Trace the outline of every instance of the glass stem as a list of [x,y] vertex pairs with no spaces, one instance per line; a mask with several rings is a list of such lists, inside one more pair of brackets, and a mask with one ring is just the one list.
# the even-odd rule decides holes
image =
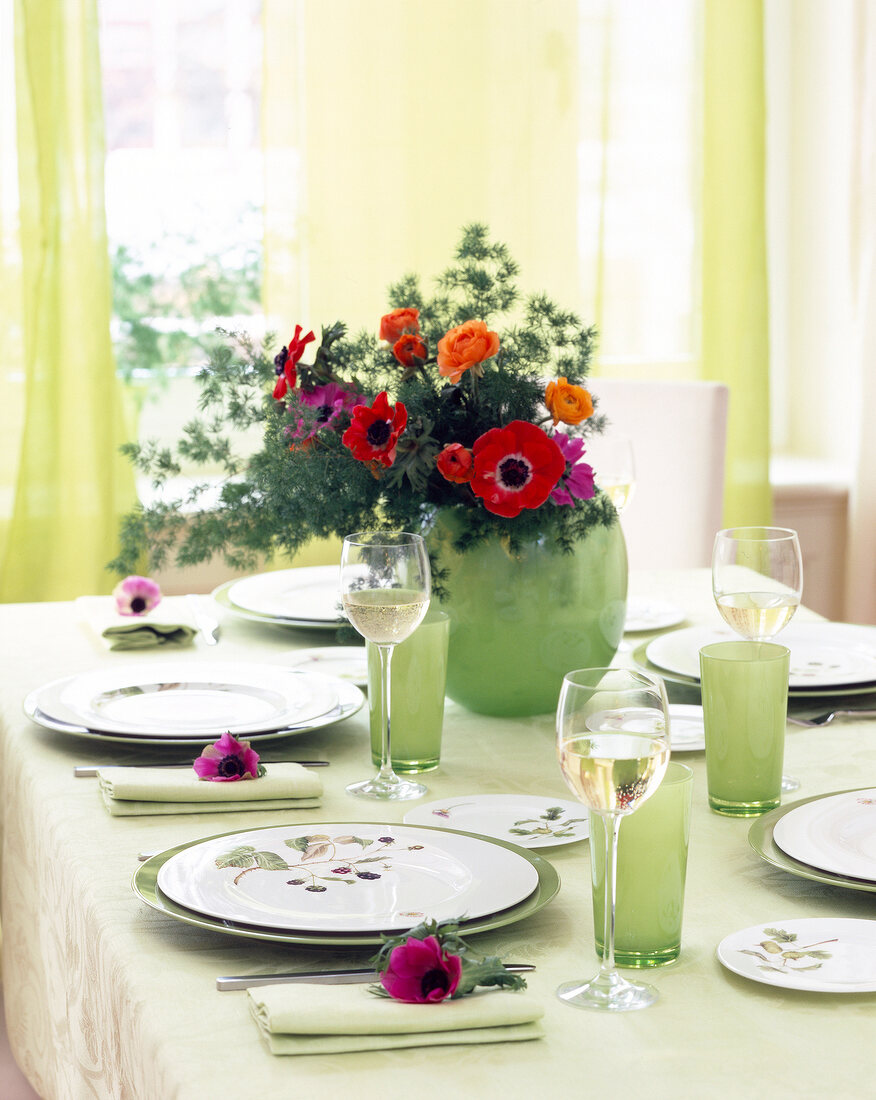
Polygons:
[[619,814],[601,814],[605,835],[605,887],[603,941],[603,952],[600,969],[600,978],[608,978],[615,974],[615,919],[617,864],[617,842],[621,819]]
[[380,659],[380,713],[383,719],[381,755],[381,763],[377,778],[395,781],[396,777],[392,767],[391,758],[391,719],[390,710],[391,688],[391,674],[390,667],[394,647],[390,645],[377,645]]

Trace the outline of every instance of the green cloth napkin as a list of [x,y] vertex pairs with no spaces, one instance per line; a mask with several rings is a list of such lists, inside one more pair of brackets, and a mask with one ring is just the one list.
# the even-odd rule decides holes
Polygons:
[[279,1055],[303,1055],[391,1049],[411,1047],[527,1040],[542,1037],[542,1007],[525,992],[482,992],[436,1004],[412,1005],[373,995],[365,985],[315,985],[291,983],[248,989],[248,1006],[271,1053]]
[[257,779],[222,782],[199,779],[191,768],[127,767],[123,766],[102,768],[98,773],[99,790],[108,811],[115,816],[123,816],[313,808],[318,806],[323,789],[320,777],[312,771],[292,762],[265,764],[265,774]]
[[110,650],[136,650],[168,645],[186,646],[192,644],[197,632],[195,628],[186,624],[159,622],[135,621],[111,626],[103,630],[101,636],[110,642]]

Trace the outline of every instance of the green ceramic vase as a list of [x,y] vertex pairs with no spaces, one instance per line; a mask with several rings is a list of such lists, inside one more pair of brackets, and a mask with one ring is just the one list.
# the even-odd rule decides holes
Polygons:
[[625,616],[628,570],[626,548],[620,524],[592,528],[569,555],[540,540],[525,545],[520,553],[510,554],[506,541],[496,537],[461,555],[452,548],[453,533],[462,520],[457,512],[441,511],[427,540],[440,565],[448,570],[447,595],[440,604],[451,618],[447,678],[447,697],[477,713],[500,716],[527,716],[555,711],[564,674],[574,669],[607,666],[614,656],[622,636]]

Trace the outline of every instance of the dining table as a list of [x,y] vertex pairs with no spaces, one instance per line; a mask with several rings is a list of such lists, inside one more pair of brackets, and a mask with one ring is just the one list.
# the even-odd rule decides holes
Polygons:
[[[347,795],[345,785],[372,774],[367,706],[342,722],[264,744],[267,760],[326,760],[320,808],[118,817],[107,813],[94,778],[74,778],[74,765],[148,763],[146,747],[82,738],[38,725],[23,712],[24,696],[46,682],[130,661],[131,653],[110,652],[72,601],[0,605],[2,794],[2,975],[9,1040],[15,1058],[39,1095],[47,1100],[265,1100],[269,1097],[439,1098],[596,1097],[872,1097],[876,992],[838,993],[779,988],[735,974],[720,964],[715,948],[729,934],[757,925],[776,927],[798,918],[876,918],[876,893],[813,881],[765,861],[749,842],[752,820],[723,817],[708,809],[704,752],[678,752],[695,774],[681,953],[676,962],[646,973],[660,999],[646,1010],[617,1014],[586,1011],[560,1003],[554,992],[563,980],[591,977],[598,967],[593,932],[588,844],[585,840],[538,850],[559,873],[561,887],[551,902],[523,919],[470,936],[473,949],[534,965],[526,994],[543,1005],[543,1037],[527,1041],[292,1056],[270,1054],[248,1010],[245,991],[217,991],[217,975],[366,965],[375,948],[276,943],[194,926],[146,904],[131,887],[139,856],[229,831],[305,822],[401,823],[413,803],[379,803]],[[570,799],[556,761],[554,715],[492,718],[446,702],[440,767],[422,776],[430,801],[493,793]],[[785,770],[801,782],[784,803],[834,791],[876,786],[876,717],[838,717],[826,726],[787,725]],[[333,643],[333,635],[249,620],[220,607],[219,643],[137,652],[136,660],[252,662],[281,667],[295,649]],[[707,568],[632,572],[630,594],[670,601],[684,610],[684,625],[717,622]],[[627,635],[615,661],[628,664],[646,635]],[[819,617],[801,607],[799,621],[819,622]]]

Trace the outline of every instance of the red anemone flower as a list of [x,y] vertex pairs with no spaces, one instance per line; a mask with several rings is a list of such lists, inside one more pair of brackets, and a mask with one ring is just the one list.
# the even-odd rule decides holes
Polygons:
[[284,397],[288,389],[294,389],[297,381],[296,365],[300,360],[307,344],[315,340],[313,330],[301,338],[302,325],[298,324],[288,346],[281,349],[274,361],[278,379],[273,391],[273,397],[278,400]]
[[526,421],[514,420],[504,428],[490,429],[476,440],[473,447],[474,467],[471,488],[483,501],[489,512],[508,518],[516,517],[525,508],[538,508],[545,502],[566,468],[566,461],[557,443],[538,427]]
[[375,399],[372,406],[360,405],[353,409],[351,424],[342,437],[343,444],[349,448],[356,459],[363,462],[376,462],[386,467],[391,466],[395,458],[396,444],[406,425],[408,411],[402,401],[393,406],[389,404],[387,393],[383,390]]

